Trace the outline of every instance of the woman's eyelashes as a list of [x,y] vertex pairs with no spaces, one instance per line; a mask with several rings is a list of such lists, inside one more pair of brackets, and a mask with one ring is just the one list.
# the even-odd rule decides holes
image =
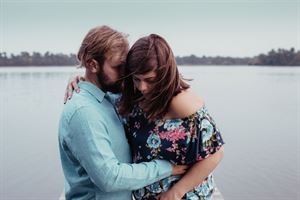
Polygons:
[[133,81],[139,83],[137,82],[141,82],[142,81],[150,84],[155,82],[155,77],[152,77],[146,78],[142,80],[136,77],[133,77]]

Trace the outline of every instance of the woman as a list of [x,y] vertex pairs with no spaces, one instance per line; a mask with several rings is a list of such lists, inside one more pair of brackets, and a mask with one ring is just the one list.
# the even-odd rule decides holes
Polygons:
[[148,36],[141,38],[133,45],[128,54],[123,83],[123,89],[121,98],[118,106],[120,114],[126,117],[126,123],[128,138],[132,151],[133,157],[133,161],[137,163],[154,159],[162,159],[167,160],[174,164],[186,164],[191,167],[184,176],[172,176],[133,192],[136,199],[159,199],[163,200],[170,199],[184,199],[188,200],[195,199],[212,199],[212,195],[215,187],[213,177],[211,173],[221,160],[223,156],[223,141],[214,121],[208,112],[203,100],[194,93],[189,86],[180,75],[177,68],[175,58],[169,45],[163,38],[156,34],[152,34]]

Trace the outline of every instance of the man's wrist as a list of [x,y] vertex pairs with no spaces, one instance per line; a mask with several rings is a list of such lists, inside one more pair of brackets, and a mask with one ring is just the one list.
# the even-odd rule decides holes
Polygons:
[[152,161],[157,163],[160,170],[160,175],[164,176],[164,178],[168,177],[168,176],[172,175],[173,168],[172,164],[168,161],[164,160],[154,160]]

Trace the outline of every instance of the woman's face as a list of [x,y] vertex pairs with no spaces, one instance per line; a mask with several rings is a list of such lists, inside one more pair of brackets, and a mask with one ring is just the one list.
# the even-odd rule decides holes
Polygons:
[[142,94],[143,95],[147,95],[151,90],[157,74],[156,73],[155,71],[150,71],[150,72],[143,74],[135,74],[133,75],[133,79],[134,87],[139,90]]

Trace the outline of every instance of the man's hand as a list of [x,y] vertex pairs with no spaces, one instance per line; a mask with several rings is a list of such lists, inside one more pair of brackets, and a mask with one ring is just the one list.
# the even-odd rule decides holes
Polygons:
[[71,99],[74,89],[78,94],[80,91],[80,90],[78,86],[78,82],[80,81],[84,81],[85,80],[83,76],[78,75],[74,77],[72,77],[70,78],[68,83],[67,86],[66,91],[65,89],[64,103],[66,103],[68,99]]
[[188,168],[188,165],[172,165],[172,175],[180,175],[185,173]]

